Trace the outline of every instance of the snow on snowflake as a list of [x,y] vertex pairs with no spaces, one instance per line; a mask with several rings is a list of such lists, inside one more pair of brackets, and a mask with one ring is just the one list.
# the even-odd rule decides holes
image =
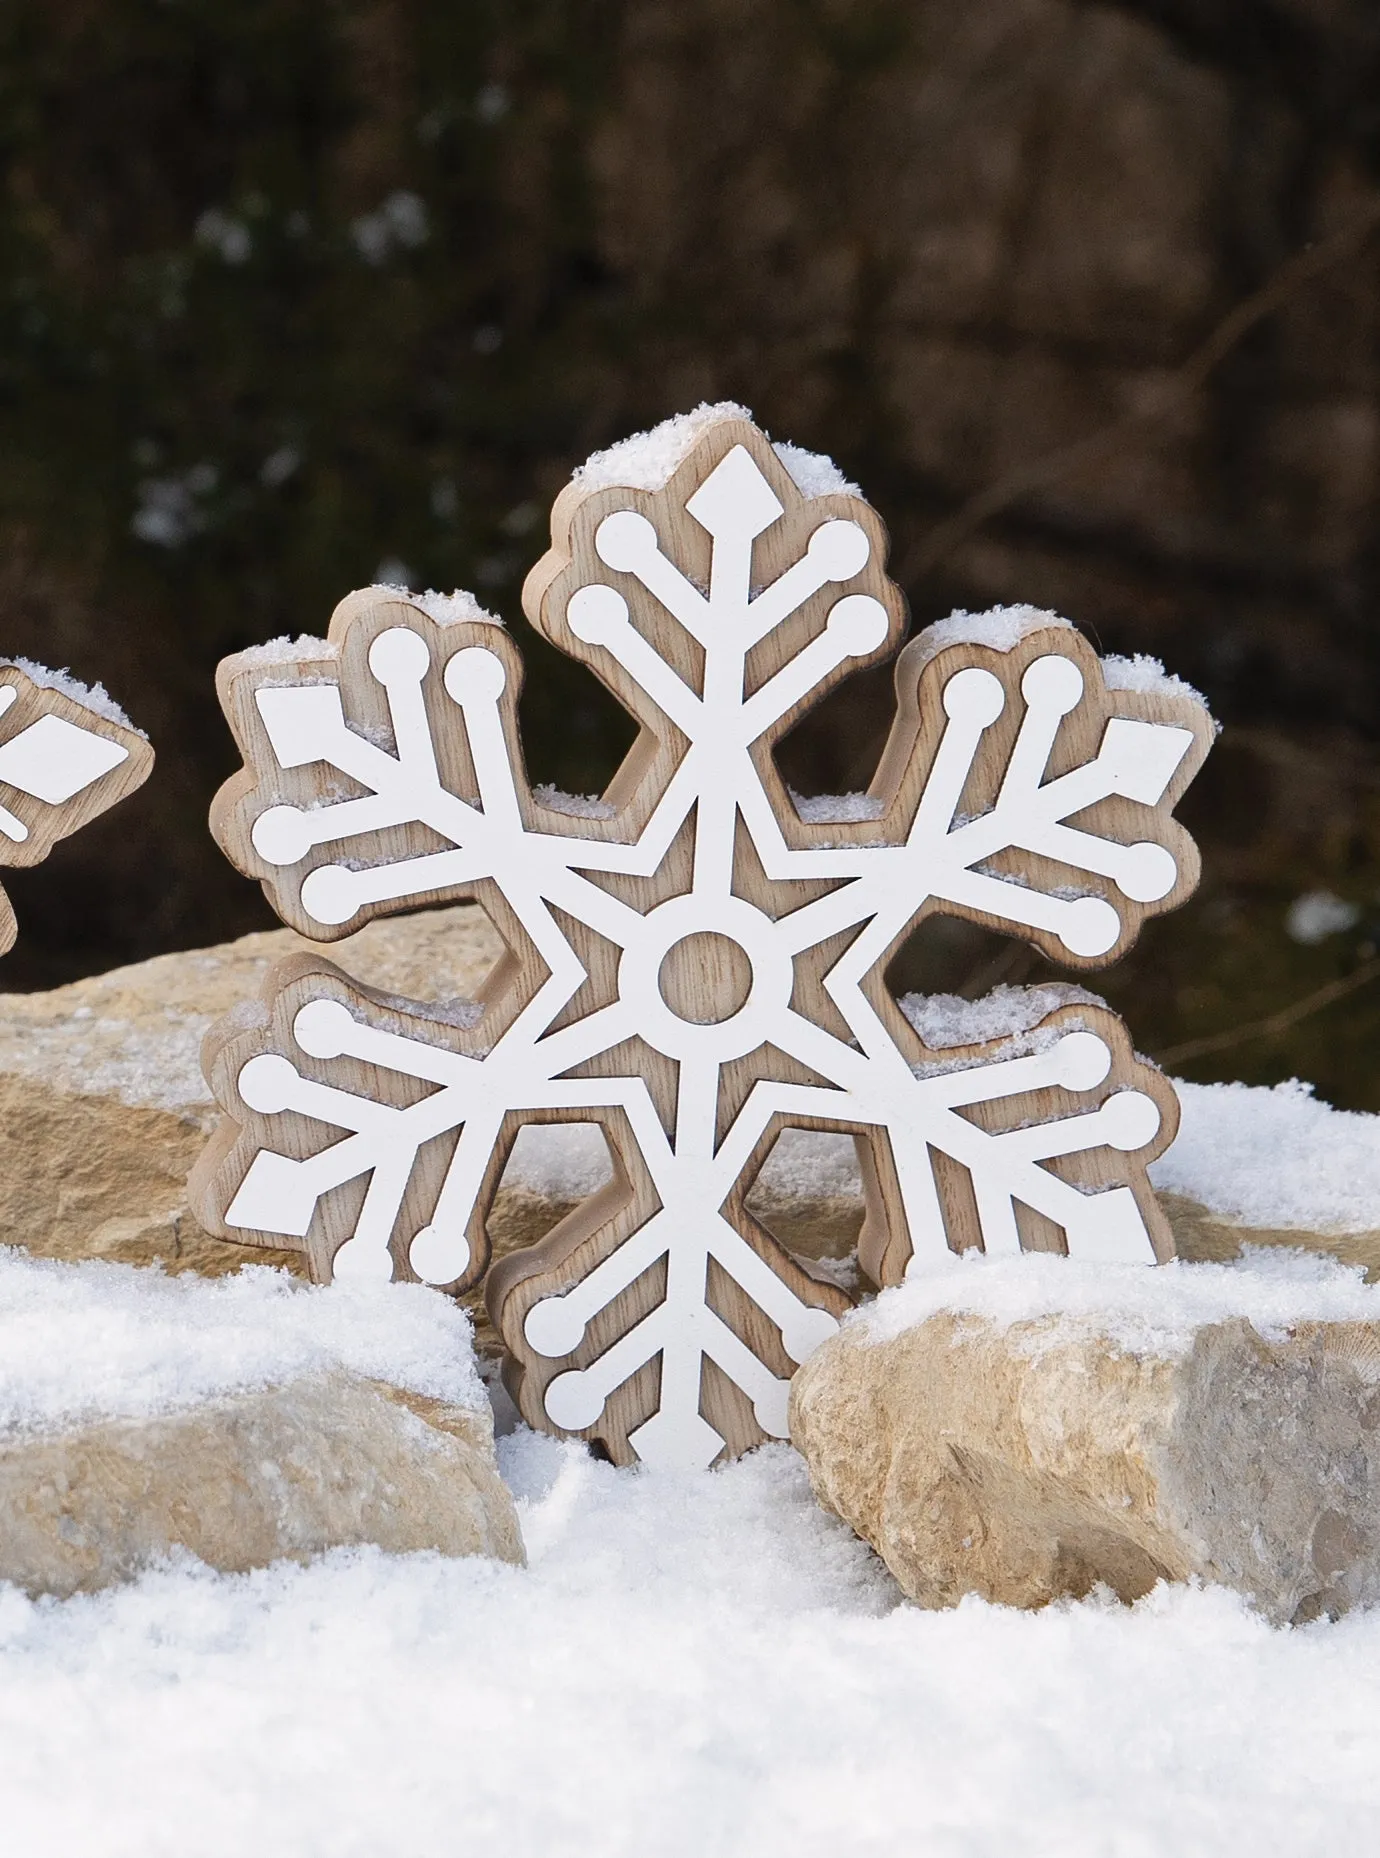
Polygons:
[[197,1174],[202,1218],[229,1237],[306,1249],[318,1277],[406,1275],[459,1291],[489,1265],[485,1216],[517,1128],[532,1121],[598,1121],[615,1160],[614,1178],[541,1241],[496,1263],[486,1289],[521,1409],[530,1423],[599,1440],[616,1460],[699,1465],[785,1432],[789,1375],[833,1329],[848,1299],[753,1220],[744,1197],[782,1128],[851,1131],[868,1191],[860,1262],[878,1284],[977,1244],[994,1253],[1036,1245],[1091,1259],[1163,1258],[1173,1250],[1144,1168],[1172,1137],[1176,1106],[1165,1079],[1134,1057],[1117,1017],[1082,994],[1039,1020],[962,1045],[926,1046],[881,982],[887,961],[921,916],[940,910],[1020,935],[1070,966],[1102,966],[1197,881],[1196,851],[1169,814],[1212,737],[1205,709],[1184,686],[1110,690],[1092,648],[1062,620],[1025,609],[950,620],[920,635],[897,660],[897,716],[869,795],[835,805],[789,797],[774,768],[773,742],[838,679],[894,651],[906,619],[875,512],[821,460],[767,442],[739,408],[708,409],[590,462],[554,506],[551,547],[523,590],[527,616],[553,643],[589,664],[640,723],[640,736],[601,802],[575,802],[527,783],[515,719],[521,665],[508,634],[467,600],[370,589],[337,609],[327,641],[283,642],[225,662],[220,691],[247,762],[212,813],[218,839],[291,925],[321,941],[417,904],[478,898],[512,950],[474,1008],[443,1012],[377,997],[315,957],[280,965],[258,1010],[236,1017],[208,1042],[208,1076],[231,1118]]

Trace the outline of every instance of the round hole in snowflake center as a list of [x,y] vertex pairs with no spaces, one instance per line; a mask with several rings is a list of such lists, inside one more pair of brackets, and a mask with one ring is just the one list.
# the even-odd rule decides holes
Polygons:
[[699,1025],[717,1025],[731,1018],[747,1003],[754,974],[749,956],[738,941],[717,931],[695,931],[672,945],[661,962],[657,980],[665,1004],[677,1018]]
[[775,922],[741,898],[690,893],[669,900],[650,911],[624,949],[619,968],[619,994],[637,1032],[657,1050],[678,1060],[724,1063],[769,1042],[791,1000],[793,963]]

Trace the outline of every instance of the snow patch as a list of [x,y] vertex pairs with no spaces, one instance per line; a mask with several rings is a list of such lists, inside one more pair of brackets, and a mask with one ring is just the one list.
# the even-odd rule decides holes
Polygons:
[[248,666],[265,666],[302,662],[335,661],[340,657],[337,644],[312,635],[302,634],[294,638],[284,635],[247,648],[236,655],[238,661]]
[[306,1375],[345,1370],[479,1411],[486,1398],[474,1364],[470,1316],[447,1297],[418,1285],[306,1287],[277,1270],[250,1265],[235,1275],[210,1279],[106,1262],[58,1263],[0,1247],[0,1437],[7,1431],[103,1418],[133,1418],[180,1409],[217,1395],[274,1385]]
[[980,613],[959,610],[925,628],[918,636],[919,655],[924,663],[951,645],[963,643],[979,644],[998,651],[1010,651],[1031,633],[1048,628],[1074,630],[1071,622],[1054,612],[1023,604],[992,608]]
[[808,500],[834,493],[859,497],[862,493],[858,485],[847,479],[831,458],[824,454],[814,453],[789,442],[773,442],[773,451],[798,488]]
[[[1033,1030],[1045,1018],[1062,1007],[1073,1005],[1106,1006],[1102,998],[1075,984],[1055,982],[1041,986],[1029,987],[1002,985],[974,1001],[952,994],[928,995],[912,993],[898,999],[901,1010],[923,1043],[932,1050],[960,1047],[1000,1039],[1014,1039]],[[1016,1055],[1003,1046],[1001,1057]]]
[[1371,1850],[1380,1795],[1380,1613],[1276,1632],[1230,1592],[1161,1587],[1132,1609],[1098,1599],[1026,1613],[969,1600],[945,1612],[906,1606],[871,1552],[813,1500],[801,1459],[779,1446],[695,1479],[619,1470],[522,1430],[499,1442],[500,1465],[517,1498],[531,1565],[354,1550],[229,1578],[189,1564],[151,1573],[129,1586],[56,1604],[0,1594],[0,1801],[14,1858],[53,1854],[305,1858],[501,1851],[509,1858],[888,1858],[894,1854],[1081,1858],[1180,1853],[1199,1858],[1280,1858]]
[[398,584],[379,582],[372,584],[368,591],[403,599],[421,610],[436,623],[443,626],[464,622],[480,622],[502,627],[504,621],[483,607],[472,593],[458,589],[445,594],[432,588],[418,593]]
[[613,1176],[609,1150],[599,1125],[591,1123],[559,1123],[543,1125],[525,1125],[520,1128],[502,1178],[504,1186],[517,1186],[556,1200],[581,1199],[594,1192]]
[[1054,1317],[1084,1333],[1098,1333],[1137,1357],[1174,1358],[1190,1346],[1195,1332],[1205,1325],[1245,1317],[1265,1338],[1283,1338],[1298,1322],[1380,1322],[1380,1286],[1365,1284],[1361,1267],[1349,1267],[1325,1254],[1273,1247],[1247,1247],[1242,1259],[1228,1264],[1174,1262],[1163,1266],[1071,1263],[1062,1257],[1036,1252],[994,1259],[973,1252],[918,1272],[845,1319],[845,1330],[868,1345],[888,1342],[942,1310],[984,1317],[1000,1326]]
[[[979,614],[960,610],[926,628],[918,635],[919,657],[924,664],[950,645],[962,643],[979,644],[998,651],[1010,651],[1031,633],[1048,628],[1075,630],[1070,621],[1053,611],[1022,605],[991,608]],[[1114,654],[1100,659],[1105,688],[1192,701],[1206,710],[1208,706],[1202,694],[1183,679],[1166,671],[1161,661],[1144,653],[1128,657]]]
[[[573,472],[573,480],[587,490],[617,486],[653,491],[662,488],[701,437],[713,425],[725,419],[753,420],[752,412],[736,402],[701,403],[695,410],[666,419],[650,430],[632,435],[593,455]],[[830,458],[782,441],[772,445],[776,455],[806,499],[832,494],[862,495],[857,485],[848,480]]]
[[373,988],[373,997],[385,1006],[413,1019],[458,1029],[474,1029],[483,1018],[484,1008],[481,1003],[459,996],[436,1001],[426,1001]]
[[531,791],[536,802],[549,810],[566,816],[596,819],[609,819],[615,817],[616,809],[598,795],[578,795],[565,792],[550,783],[535,785]]
[[1191,700],[1207,708],[1206,700],[1198,690],[1179,677],[1166,671],[1161,661],[1147,654],[1137,654],[1133,656],[1108,655],[1101,660],[1104,683],[1109,690],[1122,690]]
[[1179,1136],[1166,1154],[1150,1166],[1150,1178],[1157,1188],[1196,1200],[1217,1216],[1247,1226],[1340,1234],[1380,1229],[1380,1115],[1336,1110],[1313,1095],[1313,1086],[1295,1079],[1269,1088],[1236,1083],[1198,1084],[1176,1080],[1182,1115]]
[[23,673],[35,686],[54,690],[93,714],[132,731],[147,740],[146,732],[136,726],[122,708],[100,683],[90,686],[75,677],[65,668],[55,670],[27,658],[16,656],[0,658],[0,669],[9,666]]
[[863,791],[842,795],[822,795],[804,796],[791,789],[787,790],[802,820],[807,823],[859,823],[873,821],[881,817],[884,807],[880,799]]
[[[165,1005],[161,1023],[133,1023],[116,1013],[98,1015],[89,1008],[76,1010],[69,1021],[0,1023],[0,1070],[32,1078],[47,1088],[95,1096],[110,1096],[130,1106],[182,1111],[209,1104],[210,1093],[199,1063],[200,1043],[217,1019],[215,1014],[189,1012]],[[266,1011],[258,1000],[245,1001],[242,1011],[255,1014]],[[245,1027],[266,1022],[253,1017],[244,1022]]]
[[[260,998],[245,998],[234,1003],[216,1023],[219,1030],[236,1033],[266,1028],[271,1021],[271,1012],[267,1003]],[[90,1017],[90,1008],[79,1009],[75,1011]]]
[[[472,594],[459,589],[447,594],[430,589],[422,593],[413,592],[404,586],[381,582],[370,585],[369,592],[404,600],[423,611],[436,623],[442,626],[475,620],[501,627],[501,620],[480,606]],[[237,654],[237,661],[247,666],[260,667],[283,664],[339,661],[339,647],[332,642],[307,633],[294,638],[284,635],[250,647]]]
[[753,1186],[752,1196],[765,1196],[778,1201],[804,1203],[832,1199],[861,1197],[862,1186],[854,1140],[849,1133],[787,1128],[782,1131],[767,1158]]

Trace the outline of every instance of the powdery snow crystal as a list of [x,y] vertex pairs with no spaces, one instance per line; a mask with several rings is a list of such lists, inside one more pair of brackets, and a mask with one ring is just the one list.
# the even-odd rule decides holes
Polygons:
[[569,1123],[554,1125],[527,1125],[519,1131],[503,1176],[504,1181],[555,1201],[584,1199],[612,1177],[612,1161],[601,1128],[595,1124]]
[[37,686],[57,691],[82,707],[147,739],[146,733],[135,725],[116,701],[99,682],[91,687],[75,677],[65,668],[55,670],[24,657],[0,658],[0,668],[9,665],[19,670]]
[[[352,1234],[333,1256],[338,1276],[386,1276],[400,1262],[438,1286],[473,1281],[492,1154],[514,1116],[604,1120],[629,1179],[646,1178],[653,1210],[630,1232],[613,1210],[581,1253],[578,1283],[543,1262],[525,1282],[520,1346],[526,1415],[661,1465],[709,1464],[726,1441],[700,1408],[706,1362],[737,1388],[762,1435],[785,1437],[788,1376],[712,1307],[715,1273],[734,1284],[779,1333],[787,1362],[801,1362],[832,1329],[846,1301],[731,1213],[732,1196],[778,1128],[815,1120],[855,1129],[896,1183],[896,1255],[951,1257],[932,1151],[970,1173],[987,1250],[1020,1250],[1019,1204],[1062,1229],[1075,1256],[1150,1257],[1147,1226],[1132,1183],[1161,1126],[1155,1099],[1112,1067],[1121,1030],[1107,1012],[1056,990],[1017,1007],[1003,994],[976,1019],[1005,1047],[912,1070],[864,986],[928,900],[1047,941],[1078,959],[1101,959],[1178,878],[1174,853],[1152,839],[1124,845],[1067,823],[1113,794],[1145,806],[1146,831],[1196,740],[1193,728],[1112,716],[1086,764],[1046,780],[1058,735],[1098,672],[1064,622],[1028,607],[946,621],[930,635],[1009,650],[1052,626],[1054,643],[1021,667],[1019,691],[977,664],[930,676],[921,698],[945,719],[938,743],[901,717],[899,762],[917,766],[880,835],[872,806],[825,802],[834,821],[782,820],[752,754],[799,705],[896,641],[900,603],[875,557],[867,510],[803,522],[810,505],[774,471],[760,434],[713,444],[729,406],[707,407],[592,459],[576,482],[648,488],[664,482],[698,441],[707,447],[702,477],[683,507],[584,505],[588,542],[535,577],[556,642],[606,652],[686,748],[675,769],[658,772],[635,833],[581,807],[566,834],[535,818],[507,749],[508,646],[476,630],[434,664],[432,643],[402,622],[367,634],[367,661],[393,722],[374,744],[345,717],[351,693],[265,684],[254,691],[268,746],[246,743],[259,784],[242,802],[255,871],[299,928],[329,933],[370,912],[492,884],[541,958],[535,992],[497,1008],[455,1048],[337,991],[296,1009],[287,1050],[248,1034],[225,1070],[239,1081],[226,1103],[246,1133],[215,1217],[228,1231],[306,1238],[322,1197],[367,1180]],[[725,936],[747,954],[754,981],[744,1004],[712,1024],[682,1018],[656,980],[667,952],[703,932]],[[988,729],[1012,716],[999,790],[975,818],[958,812]],[[444,1137],[450,1160],[430,1214],[403,1211],[420,1152]],[[438,718],[463,729],[479,801],[445,787]],[[785,517],[796,559],[763,589],[751,574],[756,540]],[[1121,1173],[1087,1194],[1042,1163],[1097,1148]],[[779,904],[761,908],[735,887],[733,846],[740,831]],[[710,571],[703,589],[677,561],[674,524],[689,516],[706,537]],[[631,904],[684,842],[695,846],[690,888]],[[798,624],[792,653],[753,688],[748,654],[790,620]],[[585,931],[616,949],[607,998],[588,1003]],[[635,583],[678,630],[661,641],[633,624],[624,588]],[[308,1157],[273,1136],[284,1111],[321,1125],[324,1145]],[[636,1040],[675,1066],[676,1108],[657,1103]],[[1073,879],[1048,888],[1005,855],[1018,850],[1051,858]],[[653,1362],[638,1399],[656,1402],[634,1425],[612,1397]],[[836,943],[825,982],[802,983],[797,962]],[[651,1308],[626,1295],[647,1273],[665,1269],[666,1289]],[[319,783],[345,772],[360,796],[321,806]],[[950,1001],[925,1020],[944,1044],[966,1010]],[[691,682],[675,658],[682,636],[704,658]],[[1020,1018],[1053,1001],[1064,1016],[1038,1030]],[[829,1013],[797,1004],[816,984],[827,988]],[[1006,1099],[1022,1103],[1020,1127],[999,1126]],[[781,1081],[772,1052],[797,1061],[797,1081]],[[437,848],[419,852],[407,832],[421,823]],[[996,1127],[963,1112],[991,1105]],[[329,1065],[352,1061],[338,1086]],[[736,1062],[755,1067],[740,1090]]]
[[1147,654],[1137,654],[1131,657],[1108,655],[1102,659],[1104,678],[1107,688],[1187,698],[1205,704],[1203,697],[1195,688],[1179,677],[1166,671],[1161,661]]
[[614,818],[616,809],[597,795],[578,795],[567,793],[549,784],[538,784],[532,789],[534,800],[548,809],[571,817],[595,819]]
[[[648,431],[633,435],[593,455],[573,473],[573,480],[584,488],[612,486],[654,490],[664,486],[701,437],[723,419],[752,420],[750,411],[734,402],[704,403],[690,413],[673,416]],[[861,495],[857,486],[847,479],[831,459],[785,442],[776,442],[772,448],[804,496],[812,498],[830,494]]]
[[808,1203],[860,1196],[862,1189],[855,1142],[850,1135],[838,1132],[787,1128],[780,1133],[753,1187],[763,1189],[775,1199]]
[[884,809],[882,801],[874,795],[857,792],[841,795],[825,795],[803,796],[790,789],[790,797],[803,821],[814,824],[856,823],[879,819]]
[[[933,1051],[990,1041],[1015,1041],[1062,1007],[1081,1004],[1099,1007],[1106,1005],[1100,997],[1072,983],[1050,983],[1033,987],[999,986],[975,1001],[955,995],[922,995],[913,993],[900,998],[899,1005],[924,1044]],[[1009,1047],[1004,1042],[999,1048],[1004,1054]]]
[[307,659],[334,661],[339,657],[338,647],[329,641],[303,634],[295,638],[283,635],[246,649],[253,663],[266,667],[279,664],[295,663]]
[[963,643],[979,644],[995,650],[1009,651],[1031,633],[1049,628],[1072,630],[1071,622],[1054,612],[1023,604],[989,609],[979,613],[959,610],[925,628],[919,636],[918,644],[921,655],[928,658],[951,645]]
[[381,594],[394,595],[417,606],[438,624],[448,625],[466,621],[475,621],[501,626],[501,619],[483,607],[471,593],[460,589],[445,593],[430,589],[417,593],[399,585],[378,583],[370,590]]
[[797,486],[808,499],[836,493],[855,496],[861,496],[860,488],[845,476],[827,455],[812,452],[788,442],[773,442],[773,450]]

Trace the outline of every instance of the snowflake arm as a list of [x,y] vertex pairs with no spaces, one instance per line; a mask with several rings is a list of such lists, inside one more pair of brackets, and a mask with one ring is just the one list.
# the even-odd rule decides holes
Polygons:
[[[929,656],[923,634],[898,665],[898,689],[919,666],[914,700],[902,703],[877,785],[887,802],[883,831],[905,841],[899,870],[889,875],[910,893],[922,871],[936,908],[955,908],[994,928],[1023,931],[1055,960],[1103,966],[1130,945],[1146,917],[1176,906],[1196,885],[1197,848],[1172,818],[1172,809],[1205,756],[1216,731],[1203,705],[1188,696],[1150,700],[1136,692],[1107,690],[1098,658],[1077,634],[1062,628],[1031,632],[1007,653],[980,645],[954,646]],[[904,912],[882,904],[881,917],[899,925]]]
[[[152,770],[153,752],[147,740],[107,705],[95,709],[68,692],[82,688],[33,666],[34,677],[14,663],[0,662],[0,866],[29,867],[45,860],[57,841],[75,832],[142,784]],[[0,953],[7,952],[16,939],[17,923],[9,900],[0,890]]]
[[[898,1282],[915,1260],[928,1269],[978,1242],[988,1252],[1014,1252],[1026,1247],[1030,1212],[1056,1226],[1069,1253],[1090,1261],[1127,1262],[1145,1258],[1148,1243],[1160,1256],[1170,1256],[1166,1230],[1145,1182],[1144,1168],[1170,1142],[1177,1127],[1177,1102],[1160,1074],[1131,1055],[1121,1024],[1104,1008],[1062,1008],[1035,1026],[1028,1038],[1040,1049],[1006,1057],[1019,1042],[1006,1037],[946,1059],[952,1070],[852,1064],[850,1089],[763,1083],[744,1110],[734,1152],[748,1148],[768,1125],[834,1121],[868,1133],[874,1179],[868,1207],[879,1242],[862,1262],[877,1283]],[[1095,1185],[1063,1179],[1049,1164],[1070,1158],[1084,1164],[1096,1157]],[[969,1181],[970,1193],[945,1195],[940,1187],[937,1156]],[[891,1174],[894,1207],[888,1216],[874,1178],[878,1165]],[[986,1112],[986,1122],[966,1111]]]
[[[484,1053],[471,1032],[409,1021],[354,987],[339,970],[307,959],[282,964],[270,974],[258,1024],[214,1029],[203,1057],[209,1079],[236,1114],[192,1178],[192,1192],[207,1224],[253,1242],[281,1245],[285,1239],[302,1240],[321,1275],[389,1278],[395,1261],[389,1250],[423,1149],[459,1126],[480,1140],[493,1114],[492,1094],[483,1090]],[[468,1206],[462,1207],[460,1228],[453,1236],[448,1281],[469,1277]],[[342,1221],[335,1215],[335,1190],[365,1182],[363,1202]],[[416,1214],[407,1241],[445,1214],[440,1203],[428,1219]],[[234,1148],[246,1164],[226,1172],[225,1157]],[[460,1162],[459,1142],[446,1175]],[[431,1042],[448,1034],[448,1045]]]

